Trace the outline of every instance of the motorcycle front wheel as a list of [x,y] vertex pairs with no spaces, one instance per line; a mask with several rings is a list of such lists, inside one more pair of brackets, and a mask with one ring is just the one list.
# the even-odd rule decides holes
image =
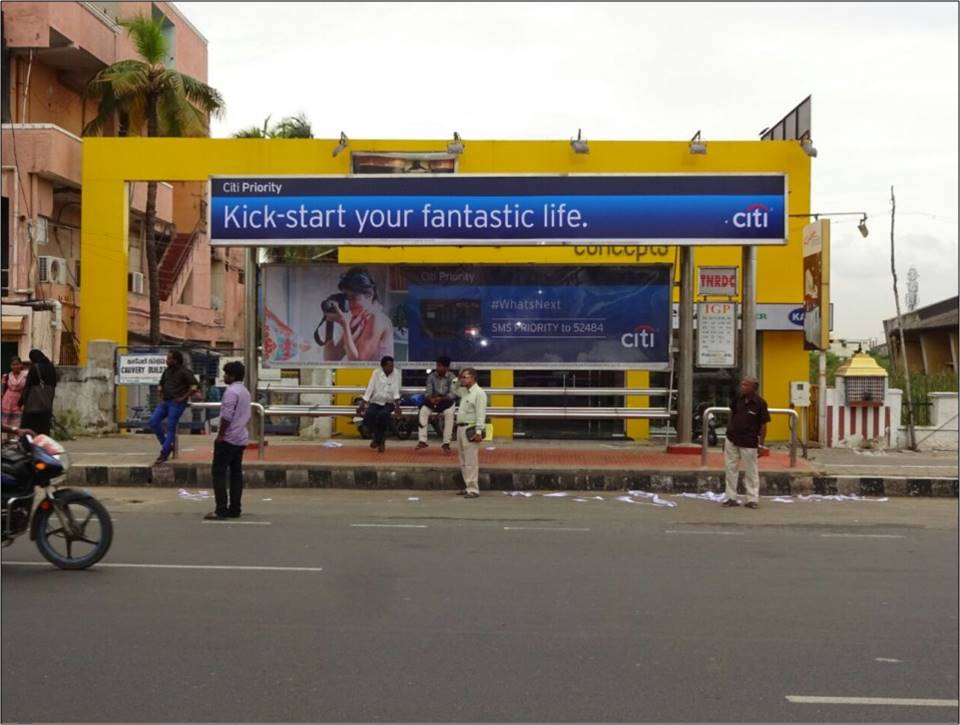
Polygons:
[[112,542],[113,530],[111,518],[104,506],[94,498],[86,497],[58,502],[59,513],[52,507],[38,512],[36,522],[36,542],[41,555],[52,564],[62,569],[85,569],[97,563],[108,551]]

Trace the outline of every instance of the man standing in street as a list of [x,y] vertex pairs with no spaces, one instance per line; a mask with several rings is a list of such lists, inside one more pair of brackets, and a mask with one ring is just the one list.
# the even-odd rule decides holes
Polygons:
[[737,492],[738,474],[738,461],[743,460],[745,469],[745,481],[748,500],[746,506],[752,509],[758,508],[759,495],[758,448],[763,446],[766,433],[766,425],[770,420],[767,403],[757,393],[759,385],[758,380],[752,377],[744,377],[740,383],[738,392],[731,401],[731,409],[724,447],[726,488],[726,499],[722,505],[729,507],[740,506],[740,499]]
[[479,498],[479,448],[483,440],[485,425],[487,401],[487,395],[476,382],[476,370],[468,367],[461,371],[459,379],[463,390],[458,408],[457,425],[460,469],[466,487],[459,493],[467,498]]
[[[216,510],[203,517],[208,520],[221,520],[240,517],[243,485],[242,458],[248,441],[247,426],[251,416],[251,395],[243,383],[245,372],[244,365],[236,360],[224,365],[224,381],[227,386],[222,396],[218,433],[214,445],[212,473]],[[229,468],[230,477],[228,494],[226,476]]]
[[427,375],[424,403],[420,408],[419,415],[418,441],[416,449],[423,449],[428,447],[427,441],[429,418],[432,413],[439,413],[443,415],[444,423],[443,427],[442,448],[445,453],[449,452],[454,422],[454,410],[457,379],[449,369],[451,362],[450,357],[442,356],[437,358],[435,369]]
[[380,362],[380,369],[374,370],[356,414],[364,417],[364,423],[372,433],[371,447],[383,453],[385,449],[385,436],[391,413],[399,418],[400,412],[400,384],[401,374],[395,370],[394,357],[384,356]]
[[[187,405],[191,395],[198,396],[198,383],[191,371],[184,366],[183,354],[177,350],[168,351],[166,362],[167,366],[160,379],[162,401],[154,411],[147,423],[161,444],[161,452],[153,465],[158,465],[166,462],[172,452],[178,423]],[[167,424],[164,431],[164,420]]]

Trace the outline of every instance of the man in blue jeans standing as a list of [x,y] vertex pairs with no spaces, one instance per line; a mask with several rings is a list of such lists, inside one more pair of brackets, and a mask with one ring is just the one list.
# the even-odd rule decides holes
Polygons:
[[[149,419],[149,426],[161,444],[161,452],[153,465],[158,465],[167,461],[172,451],[178,422],[188,404],[189,397],[198,395],[198,383],[191,371],[184,366],[183,356],[180,351],[172,350],[167,353],[167,367],[161,377],[160,384],[162,400]],[[164,431],[164,420],[167,424]]]
[[[243,454],[248,441],[247,426],[251,416],[251,394],[244,385],[245,369],[242,363],[235,361],[224,365],[224,380],[227,385],[222,400],[218,433],[214,446],[212,473],[216,510],[203,516],[207,520],[223,520],[229,518],[238,518],[241,514],[241,501],[243,485],[242,466]],[[229,495],[226,481],[228,469],[230,474]]]

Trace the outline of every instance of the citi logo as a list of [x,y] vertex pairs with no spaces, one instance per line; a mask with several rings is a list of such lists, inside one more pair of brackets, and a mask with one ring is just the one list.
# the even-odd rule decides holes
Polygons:
[[755,203],[747,207],[745,211],[738,212],[733,215],[732,220],[733,225],[737,228],[743,229],[748,228],[767,228],[769,221],[769,207],[761,203]]
[[655,336],[657,329],[650,325],[642,324],[636,326],[633,332],[624,333],[621,338],[621,343],[623,347],[630,349],[639,348],[647,349],[655,347]]

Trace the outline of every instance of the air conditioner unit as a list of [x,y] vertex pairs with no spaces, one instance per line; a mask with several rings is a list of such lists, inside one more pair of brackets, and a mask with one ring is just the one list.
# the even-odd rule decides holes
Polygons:
[[67,284],[67,273],[66,260],[60,257],[44,256],[39,256],[39,281],[44,283]]
[[141,295],[145,294],[145,279],[143,273],[133,272],[128,274],[128,290],[136,294]]

